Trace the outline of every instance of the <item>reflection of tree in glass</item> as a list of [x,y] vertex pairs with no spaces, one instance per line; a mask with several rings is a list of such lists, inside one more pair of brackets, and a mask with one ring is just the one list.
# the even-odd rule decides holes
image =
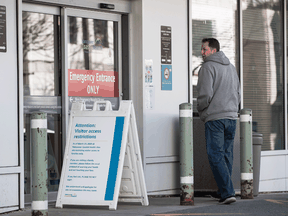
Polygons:
[[107,48],[109,47],[108,40],[108,29],[107,21],[103,20],[93,20],[94,28],[94,34],[97,41],[101,41],[100,42],[102,46]]
[[[86,18],[82,18],[82,25],[83,37],[83,41],[89,41],[90,42],[89,32],[89,28],[88,19]],[[87,50],[83,48],[84,60],[84,69],[88,70],[90,69],[89,65],[90,61],[89,62],[90,47],[90,43],[85,43],[83,42],[83,45],[88,45],[88,50]]]
[[[27,24],[23,26],[23,57],[25,58],[29,52],[34,51],[42,51],[37,53],[47,58],[46,62],[52,63],[54,59],[54,52],[51,52],[54,48],[53,20],[51,15],[40,14],[25,12],[23,12],[23,23]],[[36,61],[38,60],[33,60]]]
[[54,58],[55,54],[54,45],[54,25],[58,26],[58,19],[52,15],[41,14],[37,13],[23,12],[23,61],[24,88],[27,88],[23,91],[28,95],[54,95]]
[[68,47],[69,57],[69,69],[95,70],[113,70],[114,63],[113,60],[114,51],[113,44],[114,46],[113,33],[113,22],[104,20],[82,18],[78,17],[78,18],[69,17],[69,30],[77,32],[69,33],[70,37],[70,42]]
[[77,35],[78,37],[77,31],[78,33],[77,18],[75,17],[69,17],[69,43],[72,44],[77,44]]

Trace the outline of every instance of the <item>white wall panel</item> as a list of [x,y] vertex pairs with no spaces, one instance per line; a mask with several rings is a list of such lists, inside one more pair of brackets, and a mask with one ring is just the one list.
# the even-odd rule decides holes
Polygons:
[[[146,114],[145,118],[146,124],[144,129],[146,133],[145,140],[146,157],[149,158],[154,157],[173,156],[179,154],[178,135],[179,120],[178,111],[175,107],[175,113],[166,112],[160,113],[152,113]],[[178,107],[177,101],[174,106]]]
[[0,208],[7,207],[15,206],[19,205],[19,186],[18,174],[12,174],[6,175],[2,174],[4,175],[0,175]]
[[0,167],[11,166],[18,166],[18,108],[17,93],[18,89],[17,80],[17,53],[16,10],[16,1],[6,0],[0,0],[0,5],[6,6],[6,20],[7,24],[6,28],[7,48],[7,52],[0,52],[0,117],[1,121],[0,128]]
[[137,123],[139,140],[142,154],[142,158],[144,158],[143,143],[143,81],[142,73],[143,63],[142,61],[143,57],[143,49],[142,51],[143,44],[142,42],[143,38],[142,19],[143,21],[142,12],[142,0],[135,0],[131,2],[131,14],[129,14],[129,39],[130,37],[129,43],[130,65],[129,64],[130,70],[130,77],[129,75],[130,83],[130,93],[129,97],[133,102],[135,108],[136,120]]
[[[183,103],[188,101],[188,40],[187,17],[187,0],[168,0],[164,1],[158,0],[142,0],[143,14],[143,62],[147,59],[153,60],[153,78],[155,101],[153,109],[146,109],[145,104],[145,85],[143,95],[143,134],[144,162],[152,158],[157,161],[157,157],[160,163],[162,157],[166,157],[178,155],[179,141],[178,137],[179,115],[179,104]],[[147,182],[147,186],[148,192],[158,190],[171,190],[171,193],[175,193],[174,189],[179,188],[179,184],[175,179],[179,178],[178,168],[180,164],[176,161],[172,163],[165,164],[159,163],[151,165],[146,165],[145,174],[147,179],[156,179],[152,182]],[[161,26],[170,26],[172,29],[172,43],[171,47],[172,51],[172,91],[167,91],[161,90]],[[145,72],[145,65],[143,65],[142,74]],[[142,78],[143,86],[145,80]],[[162,178],[165,178],[165,182],[163,182]]]
[[149,194],[160,194],[162,195],[167,194],[171,194],[171,190],[173,192],[177,192],[179,195],[179,187],[180,183],[179,172],[180,172],[178,163],[159,163],[155,164],[147,164],[146,167],[146,175],[145,177],[147,190]]
[[286,183],[285,179],[276,179],[274,180],[264,181],[260,181],[259,188],[259,192],[273,192],[286,191]]
[[287,169],[286,159],[287,155],[278,155],[274,156],[261,156],[260,175],[259,192],[263,192],[282,191],[287,191],[287,187],[286,184],[287,180],[285,171],[283,171]]

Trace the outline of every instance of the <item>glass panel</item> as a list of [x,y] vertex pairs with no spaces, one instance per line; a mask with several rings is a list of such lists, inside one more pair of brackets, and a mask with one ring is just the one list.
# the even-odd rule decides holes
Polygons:
[[[61,134],[58,132],[61,131],[61,115],[55,114],[47,114],[47,137],[48,159],[48,191],[58,191],[58,187],[60,182],[60,177],[62,165],[62,157],[61,138]],[[25,114],[24,117],[24,161],[24,175],[25,181],[24,188],[25,194],[31,194],[31,170],[30,166],[31,148],[31,140],[30,136],[31,132],[30,128],[31,114]]]
[[192,0],[192,69],[193,103],[193,109],[194,115],[198,113],[196,107],[197,104],[196,101],[198,94],[196,88],[198,80],[198,73],[201,67],[202,61],[203,63],[201,52],[201,42],[203,38],[215,37],[220,43],[220,50],[222,50],[236,68],[238,71],[238,51],[237,46],[238,36],[237,31],[238,27],[237,10],[237,0],[206,0],[204,1]]
[[25,194],[31,194],[31,170],[30,166],[31,148],[30,129],[31,113],[36,111],[47,112],[47,124],[48,122],[47,133],[48,163],[48,191],[57,191],[59,183],[62,164],[61,121],[61,74],[59,69],[60,61],[60,48],[59,44],[60,38],[60,20],[59,16],[37,13],[23,12],[23,64],[24,120],[24,168],[25,182],[24,186]]
[[244,66],[243,70],[244,100],[244,107],[252,109],[253,119],[253,131],[263,134],[263,141],[262,150],[280,150],[285,148],[284,143],[284,136],[283,132],[284,126],[283,110],[284,106],[283,101],[283,58],[282,49],[283,45],[282,30],[283,26],[282,13],[282,1],[276,1],[264,0],[260,1],[246,0],[242,0],[243,10],[243,60]]
[[118,71],[117,65],[114,61],[114,47],[117,49],[114,45],[114,21],[99,20],[83,18],[70,17],[68,18],[69,28],[69,42],[68,51],[69,55],[68,62],[68,68],[71,69],[95,70],[104,71]]
[[54,59],[59,59],[59,48],[57,37],[59,21],[59,17],[52,15],[27,12],[23,12],[23,76],[24,94],[25,96],[30,95],[55,96],[60,95],[60,75],[58,72],[58,62],[54,62]]
[[68,60],[68,94],[71,107],[71,101],[82,100],[86,101],[86,105],[92,105],[95,100],[109,99],[112,103],[113,109],[117,109],[119,101],[118,74],[119,70],[118,65],[118,23],[112,21],[74,17],[68,17],[69,29]]

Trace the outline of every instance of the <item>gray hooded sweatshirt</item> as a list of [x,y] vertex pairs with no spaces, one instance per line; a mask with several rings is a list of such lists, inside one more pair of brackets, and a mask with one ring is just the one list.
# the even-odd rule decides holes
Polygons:
[[198,77],[197,92],[198,90],[197,105],[197,109],[199,113],[201,120],[205,122],[213,120],[224,119],[236,119],[238,115],[238,107],[241,99],[240,94],[240,88],[239,79],[235,67],[231,64],[229,60],[221,50],[211,55],[205,59],[203,64],[199,72]]

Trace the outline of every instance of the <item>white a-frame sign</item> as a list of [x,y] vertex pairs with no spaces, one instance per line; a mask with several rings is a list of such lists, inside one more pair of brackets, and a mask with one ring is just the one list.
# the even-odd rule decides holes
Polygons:
[[92,110],[86,110],[84,102],[79,102],[73,103],[70,116],[69,128],[62,171],[56,206],[61,208],[65,205],[82,205],[109,206],[109,210],[116,210],[118,201],[125,202],[140,202],[144,205],[149,206],[144,176],[137,130],[134,107],[132,101],[121,101],[119,110],[113,112],[110,101],[105,101],[106,106],[104,111],[100,111],[99,104],[104,102],[95,102]]

